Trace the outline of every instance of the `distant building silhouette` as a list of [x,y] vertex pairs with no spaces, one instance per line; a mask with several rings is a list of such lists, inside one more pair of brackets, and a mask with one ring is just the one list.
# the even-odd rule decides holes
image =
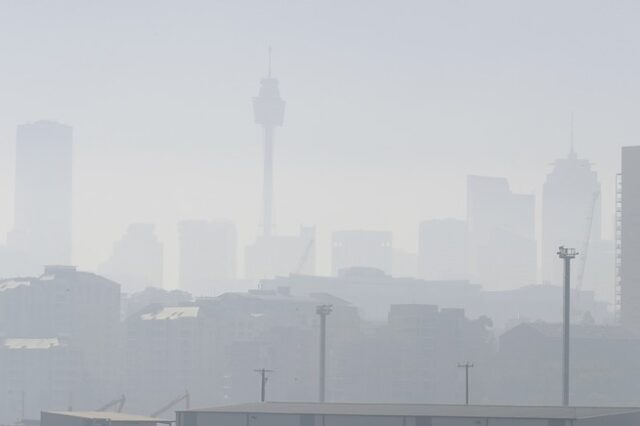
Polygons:
[[262,79],[259,96],[253,98],[254,116],[255,122],[263,127],[264,133],[263,200],[263,218],[262,222],[263,236],[268,237],[272,235],[273,227],[273,151],[274,145],[273,134],[275,127],[282,126],[284,117],[285,103],[280,97],[278,85],[278,80],[271,76],[271,49],[269,49],[269,66],[267,78]]
[[314,227],[306,227],[302,226],[298,236],[268,236],[258,237],[256,242],[246,247],[245,254],[245,278],[257,280],[279,276],[287,276],[291,274],[315,274],[316,239]]
[[355,267],[368,267],[378,269],[388,274],[392,273],[393,256],[392,243],[392,233],[387,231],[346,230],[334,232],[332,236],[332,275],[336,276],[343,269]]
[[101,274],[121,284],[124,292],[133,292],[142,290],[148,287],[163,287],[163,246],[155,234],[155,228],[153,224],[136,223],[128,226],[125,236],[114,244],[111,256],[99,269]]
[[125,382],[124,391],[127,396],[129,406],[140,412],[151,413],[188,389],[197,404],[202,404],[204,395],[210,396],[212,392],[213,371],[218,365],[213,358],[214,334],[211,330],[215,322],[210,321],[203,309],[190,305],[176,306],[151,305],[125,319],[124,325],[127,336],[125,350]]
[[558,261],[557,250],[562,245],[575,248],[581,253],[586,242],[587,236],[590,232],[590,248],[595,250],[590,254],[597,256],[597,247],[601,242],[601,212],[600,183],[596,174],[588,160],[580,159],[572,148],[567,158],[556,160],[543,186],[542,225],[542,280],[558,285],[562,283],[562,263]]
[[640,146],[622,147],[621,194],[621,255],[620,259],[621,265],[621,320],[623,325],[634,332],[640,333],[640,205]]
[[418,257],[417,253],[399,249],[392,249],[392,275],[398,277],[417,277],[418,271]]
[[14,278],[0,281],[0,335],[3,339],[0,349],[2,360],[0,383],[0,423],[16,420],[1,416],[16,412],[15,403],[20,404],[20,394],[24,391],[27,419],[36,417],[41,409],[65,410],[71,401],[78,406],[96,406],[111,398],[119,389],[120,370],[119,366],[120,344],[120,285],[95,274],[79,271],[69,266],[47,266],[43,274],[36,278]]
[[[392,277],[374,268],[351,268],[342,270],[338,277],[294,275],[261,281],[260,285],[262,289],[273,291],[287,289],[295,296],[304,296],[324,292],[349,301],[358,307],[360,314],[364,320],[378,322],[385,319],[391,304],[435,304],[445,308],[461,308],[472,318],[487,316],[492,319],[495,329],[503,329],[528,320],[561,321],[561,312],[557,303],[562,297],[562,286],[532,285],[501,291],[484,290],[481,286],[462,280],[426,280],[404,277]],[[572,309],[573,319],[578,322],[585,317],[591,317],[600,323],[610,321],[611,317],[607,309],[607,303],[595,299],[593,291],[573,291],[574,302]]]
[[216,284],[222,281],[234,280],[236,276],[237,231],[235,226],[232,222],[184,221],[179,224],[180,260],[179,274],[180,288],[196,295],[214,295]]
[[534,195],[512,193],[506,179],[494,177],[467,176],[467,221],[469,233],[469,253],[470,279],[490,289],[511,289],[536,282],[537,259],[534,231]]
[[467,225],[465,221],[453,219],[423,221],[420,225],[419,233],[418,276],[423,279],[430,280],[463,280],[468,278],[468,248]]
[[[574,323],[571,327],[572,387],[571,399],[576,406],[594,405],[599,406],[611,405],[622,406],[630,406],[635,405],[638,386],[637,376],[632,373],[640,369],[640,340],[636,334],[630,333],[618,326]],[[561,392],[560,372],[558,362],[562,355],[562,323],[532,322],[521,324],[510,329],[499,337],[499,354],[493,361],[495,368],[491,383],[491,399],[504,403],[530,405],[534,404],[555,405]],[[615,420],[604,424],[616,424]]]
[[11,251],[21,254],[32,260],[23,262],[37,264],[40,268],[46,264],[71,264],[72,239],[72,127],[44,120],[17,126],[16,150],[14,226],[8,236],[8,246]]

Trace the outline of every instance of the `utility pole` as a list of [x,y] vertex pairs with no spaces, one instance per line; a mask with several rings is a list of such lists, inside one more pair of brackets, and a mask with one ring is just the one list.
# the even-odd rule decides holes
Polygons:
[[569,406],[569,382],[570,354],[570,273],[571,260],[575,258],[578,254],[574,248],[567,248],[560,246],[557,253],[564,263],[564,300],[563,323],[563,383],[562,406]]
[[319,402],[325,402],[325,391],[326,369],[326,317],[332,312],[333,306],[328,304],[317,306],[316,312],[320,317],[320,352],[319,375]]
[[255,372],[260,373],[261,377],[261,396],[260,400],[261,402],[265,402],[266,392],[266,384],[268,380],[267,373],[270,373],[274,371],[263,368],[262,369],[258,369],[254,370]]
[[469,403],[469,369],[474,367],[474,365],[468,362],[467,362],[463,364],[458,364],[459,369],[460,368],[464,368],[465,370],[465,404],[468,405]]

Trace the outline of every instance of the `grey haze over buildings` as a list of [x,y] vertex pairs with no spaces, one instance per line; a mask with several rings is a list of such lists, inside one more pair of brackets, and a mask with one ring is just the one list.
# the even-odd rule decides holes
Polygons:
[[[29,424],[42,413],[42,426],[94,422],[103,416],[130,422],[164,416],[182,426],[211,421],[299,425],[375,423],[416,425],[485,424],[638,424],[640,393],[640,137],[637,118],[640,5],[631,2],[577,1],[400,1],[215,1],[7,2],[0,2],[0,112],[0,291],[0,423]],[[562,286],[561,256],[573,258],[571,285]],[[192,403],[197,411],[173,412]]]
[[112,255],[113,245],[131,223],[155,223],[155,233],[164,246],[164,286],[177,287],[179,279],[179,221],[231,219],[237,227],[239,249],[255,241],[261,218],[262,134],[253,121],[251,100],[258,92],[260,79],[267,75],[267,46],[274,46],[273,71],[288,106],[284,126],[275,130],[274,221],[278,234],[296,235],[301,225],[316,225],[317,273],[330,273],[331,232],[353,229],[392,230],[394,248],[417,252],[419,222],[432,219],[466,218],[466,175],[506,177],[514,194],[536,194],[536,241],[540,243],[542,186],[552,162],[569,154],[570,114],[575,114],[575,148],[580,157],[591,161],[602,186],[602,225],[605,238],[612,237],[614,175],[619,169],[619,146],[636,144],[640,131],[635,115],[639,65],[639,6],[634,2],[576,1],[552,2],[355,1],[351,2],[174,2],[142,1],[93,4],[70,1],[52,3],[0,2],[0,51],[4,52],[0,80],[0,201],[0,236],[13,229],[15,126],[43,118],[73,126],[73,264],[94,271]]

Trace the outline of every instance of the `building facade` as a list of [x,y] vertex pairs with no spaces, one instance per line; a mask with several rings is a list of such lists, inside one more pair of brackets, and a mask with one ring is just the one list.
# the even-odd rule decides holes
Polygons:
[[419,233],[418,266],[418,276],[423,279],[430,280],[463,280],[468,279],[468,248],[467,225],[465,221],[453,219],[435,220],[425,221],[420,224]]
[[236,272],[237,232],[234,223],[219,221],[214,222],[204,221],[186,221],[180,223],[178,227],[179,231],[180,257],[179,274],[180,288],[193,294],[201,296],[212,296],[216,294],[217,283],[226,282],[236,279]]
[[124,236],[114,244],[110,258],[100,266],[99,270],[101,274],[121,284],[123,291],[129,293],[143,290],[148,287],[163,287],[163,245],[158,239],[155,233],[155,228],[154,224],[138,223],[129,225]]
[[337,231],[332,234],[332,275],[337,276],[341,270],[356,267],[362,267],[375,268],[380,270],[387,274],[392,274],[393,263],[392,233],[387,231],[346,230],[348,231]]
[[537,282],[537,249],[535,239],[535,209],[534,196],[529,194],[516,194],[512,192],[506,179],[493,177],[469,176],[467,180],[467,218],[469,245],[469,269],[471,281],[483,285],[486,289],[498,290],[511,289]]
[[621,263],[620,267],[621,277],[621,320],[623,325],[633,332],[640,333],[640,263],[638,259],[640,255],[640,146],[622,147],[622,184],[621,239]]
[[72,163],[73,159],[72,140],[72,128],[59,123],[47,121],[39,121],[18,126],[16,140],[15,198],[14,209],[15,224],[8,236],[9,249],[25,256],[40,268],[49,264],[70,264],[72,251]]

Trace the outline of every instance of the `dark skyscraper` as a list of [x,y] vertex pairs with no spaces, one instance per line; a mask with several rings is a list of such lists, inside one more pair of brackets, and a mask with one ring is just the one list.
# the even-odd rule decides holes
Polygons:
[[69,264],[71,260],[72,230],[72,128],[55,122],[39,121],[18,126],[16,142],[15,207],[14,227],[9,235],[8,242],[12,250],[22,252],[41,265],[50,264]]
[[267,78],[261,79],[261,85],[258,97],[254,97],[253,102],[255,122],[263,127],[264,133],[264,167],[263,190],[263,216],[262,223],[263,235],[267,237],[272,236],[273,220],[273,134],[275,127],[281,126],[283,123],[285,103],[280,97],[278,85],[278,80],[271,77],[271,52],[269,49],[269,68]]

